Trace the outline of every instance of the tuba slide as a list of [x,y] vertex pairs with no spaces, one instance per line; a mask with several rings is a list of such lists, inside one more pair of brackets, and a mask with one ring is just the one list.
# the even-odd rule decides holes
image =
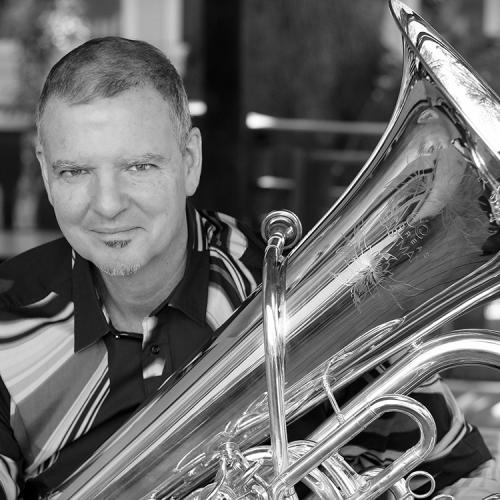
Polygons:
[[[402,34],[405,57],[401,90],[395,112],[376,150],[342,197],[284,260],[282,248],[298,237],[299,225],[292,215],[282,211],[266,219],[267,244],[263,285],[236,312],[207,351],[165,383],[152,400],[143,407],[76,472],[48,497],[57,500],[164,499],[255,499],[296,498],[293,487],[299,481],[305,482],[318,498],[369,500],[389,489],[396,498],[414,498],[406,477],[431,453],[435,440],[435,425],[427,410],[406,395],[433,374],[460,363],[500,367],[500,333],[482,330],[445,332],[443,324],[497,295],[500,289],[500,257],[497,253],[500,227],[500,100],[436,32],[399,0],[390,0],[390,9]],[[421,430],[421,440],[388,468],[360,476],[346,464],[338,450],[356,434],[385,411],[401,411],[413,419]],[[287,443],[286,425],[328,398],[334,404],[334,418],[304,441]],[[334,394],[375,366],[390,361],[391,367],[363,392],[339,409]],[[271,437],[271,446],[258,445]]]

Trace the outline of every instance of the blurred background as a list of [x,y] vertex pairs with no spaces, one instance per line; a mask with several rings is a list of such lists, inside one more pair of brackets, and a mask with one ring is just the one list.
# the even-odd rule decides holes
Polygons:
[[[46,198],[33,149],[34,108],[44,79],[51,65],[66,52],[92,36],[119,35],[147,40],[166,52],[183,75],[190,98],[194,123],[201,129],[204,140],[204,171],[195,202],[200,207],[221,210],[245,220],[257,229],[262,216],[274,208],[288,208],[297,212],[307,231],[327,211],[360,169],[378,141],[393,110],[400,86],[402,57],[401,39],[384,0],[26,0],[0,0],[0,260],[58,235],[54,215]],[[500,88],[500,2],[496,0],[411,0],[406,1],[438,30],[471,64],[497,92]],[[447,375],[463,407],[482,428],[494,428],[500,424],[500,377],[496,372],[481,367],[451,370]],[[449,328],[478,327],[500,329],[500,305],[495,301],[454,322]]]

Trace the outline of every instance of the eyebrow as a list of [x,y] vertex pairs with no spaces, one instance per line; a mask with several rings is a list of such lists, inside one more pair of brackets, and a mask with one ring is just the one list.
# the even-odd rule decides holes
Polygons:
[[53,170],[57,170],[69,168],[85,168],[87,165],[68,160],[57,160],[51,164]]
[[120,158],[119,163],[130,165],[145,163],[161,163],[169,160],[167,158],[160,154],[148,153],[135,157]]

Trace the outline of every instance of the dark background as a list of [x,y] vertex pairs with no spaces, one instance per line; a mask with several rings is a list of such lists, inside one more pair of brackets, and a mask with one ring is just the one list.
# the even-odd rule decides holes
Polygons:
[[[387,3],[383,0],[216,0],[184,0],[183,5],[182,32],[187,51],[183,73],[190,98],[206,103],[207,113],[193,118],[204,137],[204,168],[201,185],[195,199],[199,206],[224,211],[257,225],[263,214],[274,208],[294,208],[308,229],[327,210],[360,168],[375,144],[392,112],[400,84],[402,53],[397,39],[389,49],[384,39],[388,28]],[[50,65],[65,51],[92,36],[119,34],[120,0],[0,0],[0,39],[15,39],[20,45],[19,89],[12,103],[0,102],[0,113],[6,115],[0,139],[2,150],[0,180],[3,190],[3,226],[9,228],[22,227],[55,228],[53,217],[44,197],[37,166],[31,153],[32,113],[43,80]],[[498,39],[484,33],[483,2],[472,0],[421,0],[418,11],[469,60],[474,68],[496,89],[500,86]],[[375,123],[380,125],[374,133],[320,132],[311,127],[299,132],[281,132],[277,130],[252,130],[245,126],[245,118],[250,111],[283,118]],[[9,112],[24,113],[23,126],[9,127]],[[23,200],[29,200],[31,211],[23,208]]]

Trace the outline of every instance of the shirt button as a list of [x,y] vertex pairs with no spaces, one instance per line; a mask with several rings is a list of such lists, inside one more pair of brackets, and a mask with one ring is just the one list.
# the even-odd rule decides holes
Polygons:
[[156,355],[159,354],[160,350],[160,346],[157,344],[153,344],[150,349],[152,354]]

